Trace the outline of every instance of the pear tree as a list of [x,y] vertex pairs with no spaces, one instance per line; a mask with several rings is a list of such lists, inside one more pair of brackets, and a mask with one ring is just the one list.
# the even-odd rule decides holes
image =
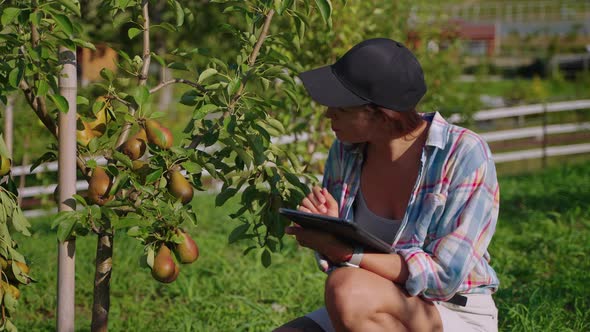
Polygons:
[[[318,13],[325,24],[331,24],[332,3],[328,0],[252,0],[239,2],[216,0],[202,6],[220,6],[228,21],[221,26],[220,37],[231,38],[235,56],[228,60],[205,48],[175,49],[166,54],[157,54],[151,50],[153,30],[173,35],[182,29],[192,13],[177,0],[166,1],[166,10],[174,14],[172,21],[151,25],[151,10],[157,1],[139,0],[106,0],[100,8],[103,17],[124,20],[127,38],[141,46],[139,55],[119,50],[118,71],[101,70],[102,81],[96,84],[99,96],[77,95],[77,164],[79,175],[89,182],[87,195],[74,195],[76,210],[60,212],[53,221],[60,242],[70,241],[78,236],[97,235],[97,242],[92,331],[107,330],[110,301],[109,290],[115,234],[131,236],[144,243],[143,263],[155,279],[163,283],[173,282],[181,272],[183,264],[194,263],[199,256],[198,245],[188,232],[197,224],[198,214],[191,206],[195,191],[207,191],[206,181],[220,183],[215,203],[220,206],[239,194],[240,208],[230,215],[240,223],[229,236],[230,242],[249,238],[253,244],[244,253],[257,250],[263,266],[271,264],[271,251],[279,251],[286,221],[278,215],[278,207],[297,204],[306,193],[305,181],[314,181],[296,154],[275,141],[291,123],[305,93],[294,77],[303,67],[289,50],[300,50],[308,22]],[[40,2],[33,0],[2,5],[2,23],[0,99],[6,103],[6,93],[20,91],[36,115],[52,135],[58,137],[57,115],[66,113],[71,106],[60,89],[60,70],[64,64],[58,60],[59,49],[94,48],[92,40],[85,39],[79,4],[73,0]],[[182,133],[176,135],[165,125],[167,113],[150,107],[160,90],[172,84],[187,87],[179,102],[192,108]],[[173,78],[152,78],[152,64],[172,69]],[[34,165],[56,159],[56,151],[48,151]],[[202,65],[187,66],[198,56]]]

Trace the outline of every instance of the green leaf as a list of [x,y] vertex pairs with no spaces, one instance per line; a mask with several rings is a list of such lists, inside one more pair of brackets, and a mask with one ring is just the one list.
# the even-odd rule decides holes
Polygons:
[[13,87],[17,89],[22,79],[24,72],[23,68],[21,66],[17,66],[10,71],[9,76],[9,84]]
[[332,26],[331,21],[332,5],[330,0],[315,0],[316,6],[317,6],[324,21],[328,26]]
[[72,38],[72,41],[78,45],[82,47],[87,48],[92,50],[96,50],[96,49],[95,45],[91,42],[87,41],[77,38]]
[[57,0],[57,1],[69,10],[78,16],[81,16],[80,8],[78,3],[70,0]]
[[86,98],[82,96],[78,95],[76,98],[76,101],[77,105],[89,105],[89,100]]
[[[126,185],[129,179],[129,174],[127,173],[121,173],[115,180],[109,192],[109,196],[111,195],[115,195],[118,191]],[[107,209],[108,211],[112,211],[113,210]]]
[[73,26],[72,23],[68,17],[64,15],[60,14],[53,14],[54,18],[56,22],[63,32],[64,32],[69,36],[71,36],[74,32]]
[[282,5],[281,12],[283,12],[288,9],[292,8],[294,3],[294,0],[282,0]]
[[154,248],[150,246],[147,251],[146,258],[146,262],[151,269],[153,266],[154,261],[155,257],[155,253]]
[[125,217],[120,218],[117,220],[112,222],[112,227],[115,229],[128,228],[137,226],[142,227],[149,226],[153,223],[148,219],[140,216],[127,216]]
[[[3,327],[6,331],[7,332],[18,332],[18,330],[16,326],[7,318],[6,319]],[[10,304],[7,304],[7,310],[10,311],[8,308],[9,305],[10,307]],[[10,301],[10,300],[11,299],[7,300]],[[6,299],[5,300],[6,302]]]
[[12,220],[12,225],[16,231],[21,233],[26,236],[30,236],[32,234],[28,231],[31,226],[30,224],[23,214],[21,209],[19,208],[18,208],[13,211]]
[[181,103],[184,105],[190,106],[194,106],[198,103],[197,99],[200,95],[199,91],[194,90],[190,90],[186,92],[181,96],[180,104]]
[[40,80],[39,82],[38,80],[37,96],[46,96],[48,91],[49,91],[49,84],[44,80]]
[[164,117],[168,114],[167,112],[157,111],[152,113],[149,116],[150,119],[156,119]]
[[172,69],[188,71],[189,70],[187,66],[184,63],[180,62],[173,62],[169,64],[168,63],[168,67]]
[[54,94],[49,94],[48,96],[53,102],[61,113],[67,113],[69,109],[69,105],[68,102],[63,96]]
[[182,166],[189,174],[196,174],[201,172],[202,171],[202,167],[198,164],[193,162],[184,162],[183,161]]
[[295,187],[302,191],[303,193],[307,193],[308,189],[308,188],[305,184],[301,182],[297,176],[292,173],[288,171],[284,171],[283,175],[287,181]]
[[234,149],[240,158],[248,168],[251,165],[253,157],[245,150],[241,148],[237,147],[234,147]]
[[146,176],[146,183],[150,183],[154,182],[159,179],[160,179],[163,173],[163,171],[162,169],[158,169]]
[[22,9],[12,7],[8,7],[3,9],[0,21],[3,26],[6,26],[14,22],[16,17],[20,14],[21,10]]
[[105,108],[106,102],[103,100],[95,100],[95,101],[92,106],[92,110],[93,114],[98,114],[99,110],[101,110],[104,106]]
[[106,80],[110,82],[112,82],[114,78],[114,74],[111,70],[107,68],[103,68],[100,72],[100,76]]
[[30,168],[29,172],[31,172],[43,163],[48,162],[55,161],[57,160],[57,156],[55,152],[51,151],[45,153],[40,157],[34,161]]
[[137,88],[134,98],[138,105],[142,105],[147,102],[148,99],[150,95],[149,89],[145,86],[141,86]]
[[266,248],[265,248],[261,256],[261,261],[262,265],[266,268],[270,266],[271,264],[271,256],[270,251]]
[[277,14],[282,15],[284,10],[283,5],[284,0],[274,0],[274,8],[277,13]]
[[232,231],[228,237],[228,243],[233,243],[243,238],[243,236],[248,230],[250,226],[250,225],[246,223],[238,226]]
[[178,1],[174,1],[175,10],[176,20],[176,26],[180,27],[181,26],[183,25],[184,21],[184,12],[182,7]]
[[195,120],[199,120],[203,118],[208,114],[218,109],[218,106],[213,104],[206,104],[201,107],[193,112],[193,119]]
[[208,78],[216,74],[217,74],[217,70],[212,68],[209,68],[205,70],[199,75],[198,82],[199,83],[201,83]]
[[151,56],[163,67],[167,67],[166,66],[165,60],[162,57],[157,54],[153,52],[151,52]]
[[3,138],[3,136],[1,132],[0,134],[0,156],[4,156],[10,159],[12,159],[12,157],[6,144]]
[[118,151],[113,151],[113,156],[116,160],[120,162],[128,168],[131,169],[133,168],[133,164],[130,158],[126,155]]
[[281,122],[273,118],[270,118],[270,117],[266,119],[266,122],[271,126],[282,134],[285,131],[284,127]]
[[77,194],[72,195],[72,196],[76,201],[82,205],[82,206],[87,207],[88,205],[87,203],[83,197]]
[[14,314],[16,312],[18,303],[17,299],[14,297],[10,291],[5,291],[4,293],[3,300],[3,304],[8,313]]
[[59,222],[57,233],[57,237],[60,242],[62,243],[71,237],[74,227],[75,226],[77,222],[77,218],[76,218],[72,215],[71,215]]
[[177,32],[178,30],[175,26],[167,22],[164,22],[156,26],[162,28],[170,32]]
[[233,96],[238,91],[241,84],[241,79],[238,77],[235,78],[230,82],[227,88],[228,94],[229,96]]
[[218,194],[215,200],[216,207],[217,206],[222,206],[228,199],[232,197],[237,193],[237,189],[235,188],[228,187]]
[[142,32],[143,31],[137,28],[133,27],[128,30],[128,35],[129,39],[132,39]]

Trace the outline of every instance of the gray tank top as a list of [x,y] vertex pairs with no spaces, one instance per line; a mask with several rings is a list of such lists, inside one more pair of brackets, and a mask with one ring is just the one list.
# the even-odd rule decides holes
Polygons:
[[355,201],[354,222],[370,233],[378,237],[387,243],[392,243],[401,225],[401,220],[393,220],[382,217],[375,214],[369,209],[359,187]]

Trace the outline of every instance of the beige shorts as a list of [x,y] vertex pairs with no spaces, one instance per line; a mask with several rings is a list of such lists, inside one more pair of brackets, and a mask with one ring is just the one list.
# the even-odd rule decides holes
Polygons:
[[[468,304],[464,307],[445,302],[437,301],[433,302],[441,317],[444,331],[455,331],[468,332],[472,331],[485,332],[494,332],[498,331],[497,309],[491,295],[485,294],[466,294]],[[334,332],[328,313],[325,307],[321,308],[306,315],[322,328],[326,332]]]
[[487,294],[464,294],[467,298],[467,304],[465,307],[446,302],[438,301],[433,302],[435,306],[438,310],[443,324],[443,331],[469,331],[498,332],[498,311],[491,295]]

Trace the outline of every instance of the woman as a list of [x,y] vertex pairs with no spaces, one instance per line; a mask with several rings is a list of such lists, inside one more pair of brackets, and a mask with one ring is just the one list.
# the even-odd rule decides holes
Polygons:
[[349,219],[390,243],[395,250],[392,254],[364,252],[363,248],[355,248],[327,233],[302,228],[295,225],[287,227],[286,233],[294,236],[300,245],[315,250],[319,265],[328,275],[325,286],[325,307],[280,326],[279,331],[497,331],[497,310],[491,295],[497,289],[499,281],[489,262],[490,258],[487,249],[495,229],[498,214],[499,190],[493,160],[487,144],[470,130],[448,124],[439,113],[418,114],[415,107],[426,91],[422,69],[413,54],[401,44],[389,39],[380,38],[367,40],[355,46],[333,65],[302,73],[300,77],[313,100],[327,107],[326,116],[330,119],[337,138],[330,150],[325,169],[322,188],[317,187],[300,203],[299,210]]

